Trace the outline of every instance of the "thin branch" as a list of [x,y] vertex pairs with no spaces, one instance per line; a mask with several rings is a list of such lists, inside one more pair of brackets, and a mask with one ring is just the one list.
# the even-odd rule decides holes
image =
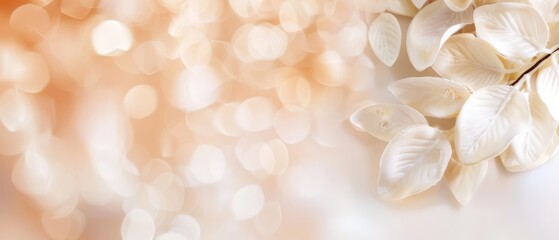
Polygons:
[[530,73],[535,70],[538,66],[546,60],[552,55],[556,52],[559,51],[559,47],[552,51],[552,52],[547,54],[543,57],[540,59],[533,65],[528,69],[521,74],[514,82],[509,85],[511,86],[515,86],[525,75]]

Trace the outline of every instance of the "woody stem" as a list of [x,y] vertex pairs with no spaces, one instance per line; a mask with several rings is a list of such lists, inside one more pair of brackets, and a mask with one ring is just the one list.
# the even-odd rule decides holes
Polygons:
[[558,48],[547,54],[545,56],[540,59],[533,65],[521,74],[514,82],[510,84],[510,86],[514,86],[518,83],[519,83],[522,78],[527,74],[531,73],[533,71],[538,68],[538,66],[546,60],[552,55],[556,52],[559,51],[559,48]]

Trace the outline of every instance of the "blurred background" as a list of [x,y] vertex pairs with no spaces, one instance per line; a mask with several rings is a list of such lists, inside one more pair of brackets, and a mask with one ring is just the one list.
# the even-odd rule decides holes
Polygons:
[[[408,199],[395,202],[382,201],[376,192],[379,159],[386,143],[354,129],[347,120],[349,115],[365,105],[377,102],[397,103],[385,87],[394,80],[412,76],[435,75],[431,70],[416,73],[406,57],[405,34],[410,17],[397,15],[404,37],[400,56],[393,67],[387,67],[372,54],[367,33],[371,21],[388,7],[387,2],[376,0],[1,0],[0,5],[0,229],[0,239],[155,239],[162,240],[241,239],[559,239],[559,229],[554,225],[559,219],[559,163],[555,157],[546,165],[526,173],[510,174],[492,161],[486,178],[469,205],[459,206],[443,181],[429,190]],[[430,119],[431,125],[448,130],[453,122]]]

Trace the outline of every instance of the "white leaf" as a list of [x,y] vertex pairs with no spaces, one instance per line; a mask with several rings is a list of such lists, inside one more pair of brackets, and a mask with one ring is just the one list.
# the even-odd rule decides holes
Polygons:
[[550,32],[550,38],[548,41],[548,45],[554,46],[558,44],[559,44],[559,21],[557,22],[548,24]]
[[549,31],[546,23],[542,16],[532,7],[524,4],[514,3],[497,3],[490,5],[485,5],[478,8],[474,11],[474,21],[478,37],[486,40],[494,46],[497,51],[506,56],[514,58],[528,59],[533,57],[537,54],[546,50],[546,45],[549,35]]
[[375,55],[387,66],[392,66],[395,62],[400,52],[401,43],[402,35],[400,26],[397,19],[392,14],[388,13],[382,13],[373,21],[369,28],[368,34],[369,42]]
[[426,0],[411,0],[411,1],[416,8],[421,9],[425,3],[428,1]]
[[559,137],[557,133],[553,135],[551,143],[548,146],[545,151],[532,166],[529,167],[534,168],[535,168],[546,163],[548,161],[554,156],[559,146]]
[[[471,165],[465,165],[458,162],[456,152],[453,151],[450,161],[444,176],[447,183],[456,200],[461,204],[465,205],[470,202],[474,194],[483,180],[487,172],[489,163],[488,161],[484,161]],[[454,140],[454,131],[446,131],[445,134],[450,141],[451,146],[455,146]]]
[[492,46],[485,41],[475,37],[470,34],[459,34],[449,38],[442,48],[432,67],[436,71],[442,76],[464,84],[475,90],[488,86],[500,84],[504,83],[505,68],[500,59],[498,54]]
[[458,12],[463,11],[469,7],[471,5],[472,1],[473,0],[444,0],[447,6],[453,11]]
[[409,17],[413,17],[417,14],[418,10],[418,8],[414,6],[410,0],[389,0],[389,5],[387,10],[392,13],[400,15]]
[[539,13],[543,16],[547,23],[550,23],[559,22],[559,14],[557,14],[559,11],[559,0],[532,0],[535,8],[537,9]]
[[532,6],[532,0],[474,0],[474,5],[477,7],[484,6],[482,5],[487,5],[504,2],[510,2],[526,4]]
[[412,108],[404,105],[388,104],[375,104],[373,105],[367,106],[355,112],[350,118],[351,123],[358,128],[384,141],[388,141],[399,132],[403,129],[412,125],[428,125],[427,121],[424,116]]
[[508,171],[513,172],[520,172],[532,169],[537,167],[545,163],[551,159],[554,155],[556,151],[559,146],[559,136],[555,133],[552,138],[551,142],[546,148],[542,155],[531,164],[529,166],[525,166],[516,161],[512,161],[506,158],[506,156],[501,155],[500,157],[502,162],[505,166]]
[[465,205],[470,202],[474,194],[480,185],[484,178],[487,172],[488,168],[488,161],[479,162],[479,163],[471,165],[464,165],[460,163],[455,159],[451,159],[449,162],[448,167],[444,176],[447,183],[451,191],[457,200],[460,204]]
[[473,23],[473,9],[471,6],[462,12],[454,12],[447,7],[443,0],[438,0],[421,9],[413,19],[409,25],[406,43],[409,57],[412,64],[416,70],[421,71],[432,65],[443,43],[453,34],[468,24]]
[[536,85],[537,92],[541,99],[545,104],[549,110],[551,114],[556,121],[559,121],[559,65],[555,64],[540,70],[537,78]]
[[446,79],[434,77],[413,77],[396,81],[389,85],[389,90],[403,103],[414,108],[423,114],[429,116],[443,118],[451,117],[457,115],[466,100],[470,94],[468,88],[460,84]]
[[459,161],[463,164],[472,164],[495,157],[504,151],[515,137],[529,126],[530,120],[529,108],[528,103],[519,91],[510,86],[500,85],[483,88],[475,92],[467,100],[457,118],[456,125],[456,148]]
[[452,152],[450,144],[443,134],[438,130],[429,126],[417,125],[404,129],[390,141],[381,157],[378,192],[383,199],[401,199],[416,194],[425,190],[439,182],[443,176]]
[[23,128],[26,124],[29,117],[28,109],[29,105],[22,93],[17,90],[13,88],[11,88],[4,91],[0,97],[0,120],[8,131],[13,132],[17,131]]
[[504,166],[509,171],[514,172],[523,171],[529,169],[536,164],[539,158],[543,155],[547,148],[551,143],[557,127],[557,123],[551,116],[547,108],[536,94],[530,94],[530,109],[532,120],[529,128],[514,139],[509,147],[500,157]]

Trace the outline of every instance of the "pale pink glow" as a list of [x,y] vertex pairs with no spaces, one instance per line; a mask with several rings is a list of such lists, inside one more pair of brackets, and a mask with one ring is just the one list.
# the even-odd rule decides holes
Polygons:
[[[397,202],[383,201],[377,193],[379,162],[386,143],[354,129],[349,120],[352,113],[371,103],[398,103],[387,88],[394,80],[414,76],[436,76],[433,70],[415,71],[405,50],[405,37],[412,15],[418,10],[409,0],[0,0],[0,239],[34,240],[38,239],[211,240],[244,239],[248,240],[431,239],[559,239],[556,223],[559,219],[557,183],[559,179],[559,162],[553,159],[543,168],[513,177],[491,161],[484,185],[469,206],[461,208],[451,198],[452,194],[445,184],[439,184],[422,194]],[[394,14],[402,28],[404,42],[394,65],[388,68],[377,58],[370,45],[368,29],[382,11]],[[559,42],[557,17],[549,13],[551,42]],[[448,131],[453,122],[428,119],[432,125]]]

